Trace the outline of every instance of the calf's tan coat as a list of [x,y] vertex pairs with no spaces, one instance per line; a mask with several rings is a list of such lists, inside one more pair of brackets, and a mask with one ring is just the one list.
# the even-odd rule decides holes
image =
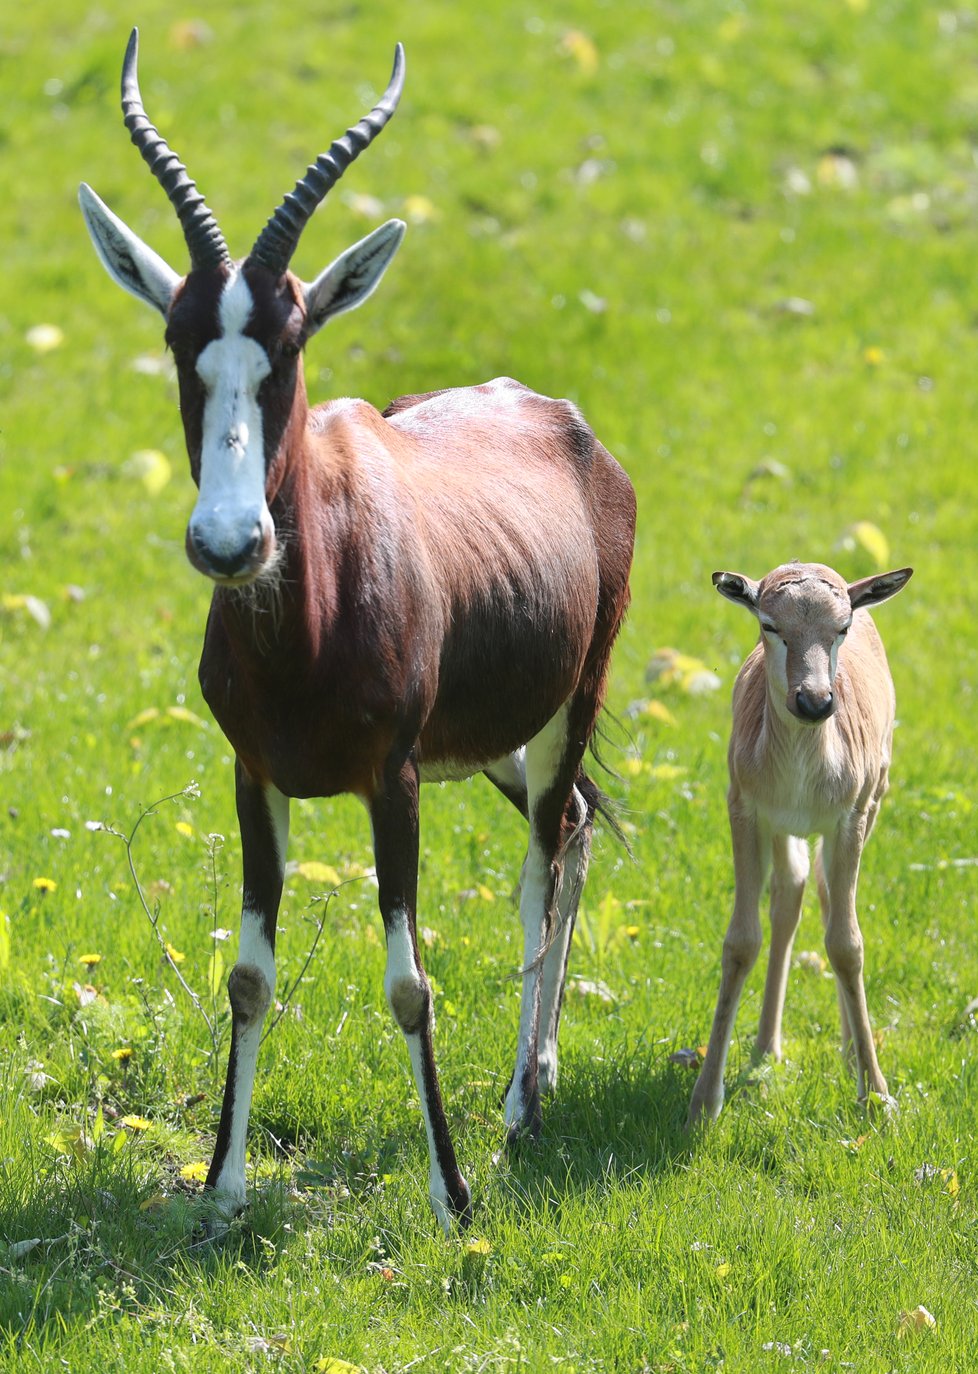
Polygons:
[[896,698],[883,646],[867,608],[899,593],[913,572],[907,568],[849,583],[825,565],[792,563],[777,568],[758,582],[737,573],[715,572],[712,581],[722,595],[748,609],[761,623],[761,639],[742,667],[734,687],[728,803],[735,873],[735,903],[723,949],[721,985],[708,1049],[690,1104],[689,1125],[718,1116],[724,1100],[723,1075],[739,997],[762,943],[758,903],[770,870],[771,948],[755,1052],[781,1058],[781,1026],[789,963],[809,870],[808,836],[819,835],[816,869],[827,953],[836,976],[844,1045],[854,1058],[860,1101],[871,1091],[887,1098],[887,1086],[878,1063],[867,1010],[863,979],[863,942],[856,911],[856,891],[861,854],[887,787]]

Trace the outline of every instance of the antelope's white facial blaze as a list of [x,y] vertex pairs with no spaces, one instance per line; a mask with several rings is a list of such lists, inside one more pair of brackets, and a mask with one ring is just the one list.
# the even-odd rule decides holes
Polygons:
[[219,304],[220,336],[204,346],[194,366],[205,392],[198,501],[188,526],[188,553],[196,568],[220,582],[242,583],[253,580],[267,564],[274,550],[274,529],[265,496],[266,479],[262,412],[258,397],[259,387],[272,369],[264,348],[244,333],[253,309],[252,293],[242,273],[234,273],[225,288]]

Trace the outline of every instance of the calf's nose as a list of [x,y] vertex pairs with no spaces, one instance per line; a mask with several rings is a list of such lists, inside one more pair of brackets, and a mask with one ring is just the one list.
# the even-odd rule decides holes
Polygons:
[[835,703],[833,694],[830,690],[824,694],[811,693],[800,687],[796,693],[795,702],[798,716],[803,719],[814,722],[819,722],[829,717],[835,709]]

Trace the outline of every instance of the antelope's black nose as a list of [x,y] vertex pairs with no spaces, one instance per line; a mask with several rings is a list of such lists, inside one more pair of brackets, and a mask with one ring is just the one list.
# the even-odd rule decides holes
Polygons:
[[267,555],[267,549],[270,539],[261,522],[257,521],[238,548],[229,548],[226,542],[216,549],[192,523],[187,529],[186,548],[190,561],[198,570],[211,577],[231,579],[246,577],[257,569]]
[[803,689],[799,689],[796,694],[796,701],[797,713],[801,718],[814,722],[819,722],[829,717],[835,709],[834,695],[831,691],[822,696],[816,696],[808,693]]

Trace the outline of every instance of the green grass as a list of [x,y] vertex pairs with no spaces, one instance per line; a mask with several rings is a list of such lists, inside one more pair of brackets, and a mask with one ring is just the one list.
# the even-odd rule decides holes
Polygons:
[[[975,1021],[964,1010],[978,989],[975,925],[975,438],[978,30],[973,13],[914,3],[651,3],[457,6],[207,4],[199,32],[160,0],[92,7],[39,0],[7,16],[0,42],[0,219],[5,285],[0,313],[0,1360],[6,1368],[312,1370],[327,1356],[375,1369],[966,1371],[978,1362]],[[616,653],[609,705],[628,725],[614,754],[636,862],[599,837],[571,968],[574,979],[606,984],[611,1001],[571,986],[562,1031],[561,1081],[539,1147],[493,1164],[517,1024],[518,917],[509,900],[524,848],[519,820],[481,780],[424,794],[421,916],[438,1004],[436,1050],[462,1165],[475,1188],[474,1253],[440,1237],[428,1207],[424,1137],[403,1047],[384,1003],[382,931],[369,881],[348,884],[323,912],[317,880],[290,878],[281,919],[280,988],[299,977],[319,919],[326,929],[286,1014],[264,1047],[251,1127],[254,1203],[220,1245],[197,1242],[198,1186],[179,1172],[209,1155],[227,1043],[223,991],[211,999],[215,927],[237,929],[238,854],[228,748],[201,703],[194,672],[209,590],[181,553],[192,494],[160,321],[109,283],[90,248],[74,199],[82,178],[177,267],[185,260],[178,225],[127,140],[117,108],[118,70],[132,20],[142,27],[142,94],[241,254],[312,155],[355,118],[386,77],[395,38],[408,49],[408,92],[395,121],[305,233],[295,266],[307,278],[387,214],[422,212],[377,297],[312,342],[306,367],[313,399],[354,393],[381,405],[396,394],[511,374],[546,392],[572,396],[633,477],[641,505],[631,613]],[[709,586],[716,566],[759,574],[788,557],[827,560],[852,577],[874,568],[868,550],[839,546],[855,521],[872,521],[916,579],[878,618],[898,687],[899,719],[892,784],[860,881],[868,995],[899,1117],[875,1122],[860,1111],[839,1053],[832,980],[799,967],[788,991],[786,1064],[752,1072],[748,1055],[763,975],[750,978],[728,1071],[728,1105],[715,1131],[691,1147],[681,1129],[693,1077],[668,1057],[707,1038],[732,885],[724,802],[728,691],[752,630]],[[294,807],[292,856],[354,874],[371,862],[362,809],[346,800]],[[162,931],[217,1025],[218,1046],[176,982],[137,902],[121,842],[86,821],[130,831],[146,806],[194,779],[202,795],[165,804],[139,828],[133,856]],[[705,660],[724,689],[697,697],[645,683],[651,652],[667,643]],[[143,448],[164,453],[173,479],[153,496],[129,461]],[[899,1338],[899,1314],[924,1304],[937,1327]],[[57,324],[63,345],[41,354],[25,338],[38,323]],[[576,29],[595,44],[593,71],[561,47]],[[819,948],[819,917],[809,899],[797,948]],[[662,697],[675,724],[627,712],[648,696]],[[830,146],[850,150],[857,180],[843,183]],[[27,595],[49,607],[46,632],[17,600]]]

